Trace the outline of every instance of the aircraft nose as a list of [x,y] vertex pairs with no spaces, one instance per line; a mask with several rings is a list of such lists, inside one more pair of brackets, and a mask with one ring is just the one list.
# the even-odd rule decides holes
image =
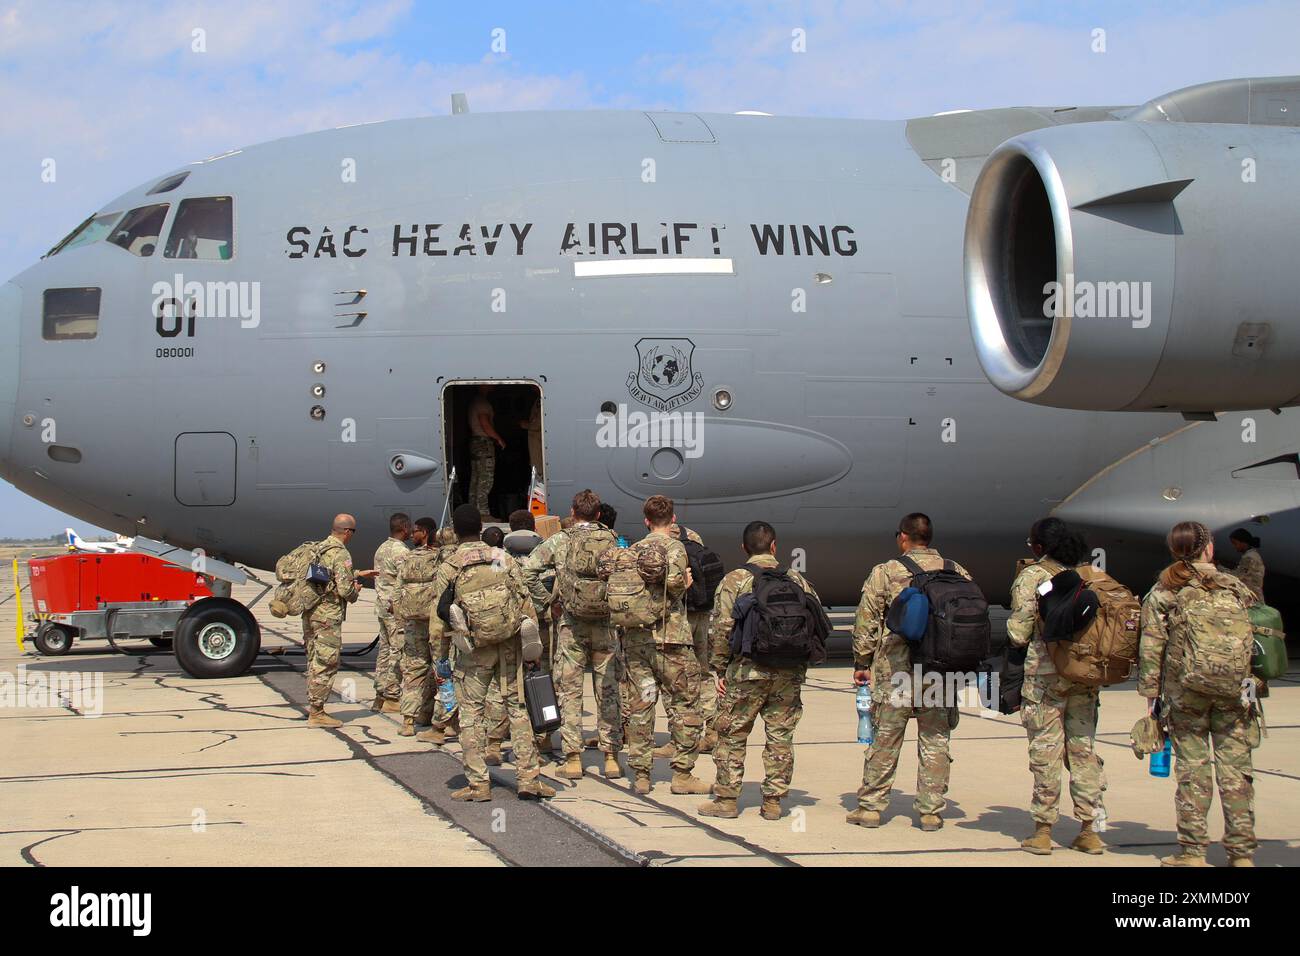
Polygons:
[[19,360],[20,322],[22,298],[21,290],[10,281],[0,286],[0,475],[9,478],[11,467],[10,448],[19,382]]

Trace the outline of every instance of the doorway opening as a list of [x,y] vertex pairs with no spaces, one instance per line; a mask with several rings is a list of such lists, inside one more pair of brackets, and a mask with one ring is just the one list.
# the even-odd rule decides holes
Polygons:
[[474,380],[449,382],[443,389],[443,416],[444,450],[448,476],[454,466],[456,480],[451,492],[451,507],[475,498],[476,449],[492,474],[487,485],[486,510],[493,517],[505,522],[513,510],[529,508],[528,498],[534,467],[538,482],[544,478],[543,395],[538,384],[525,380]]

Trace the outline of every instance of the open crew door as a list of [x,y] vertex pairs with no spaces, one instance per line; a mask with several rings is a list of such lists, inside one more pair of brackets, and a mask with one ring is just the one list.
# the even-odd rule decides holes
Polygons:
[[[444,451],[449,477],[454,466],[457,479],[451,493],[451,507],[473,500],[480,480],[486,487],[486,499],[478,501],[481,511],[499,521],[507,521],[511,511],[528,508],[534,468],[538,482],[544,478],[543,392],[535,382],[524,380],[466,380],[449,382],[442,392]],[[500,442],[491,436],[494,431]]]

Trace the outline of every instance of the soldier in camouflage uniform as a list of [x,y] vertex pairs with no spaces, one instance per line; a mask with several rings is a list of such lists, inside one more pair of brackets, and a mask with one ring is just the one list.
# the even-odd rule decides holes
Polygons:
[[667,532],[675,521],[673,501],[657,494],[646,500],[643,511],[649,534],[631,546],[634,553],[650,548],[662,549],[666,557],[665,581],[649,585],[650,591],[666,607],[662,620],[653,627],[627,627],[624,636],[627,677],[632,689],[628,719],[628,761],[635,773],[634,791],[644,794],[651,791],[652,753],[656,703],[660,694],[679,717],[671,727],[673,747],[671,792],[675,794],[709,793],[710,787],[693,775],[700,744],[702,721],[698,707],[701,674],[683,598],[691,580],[686,552],[680,541]]
[[[569,779],[580,780],[584,773],[581,762],[582,739],[583,677],[589,663],[592,670],[599,745],[604,754],[605,777],[616,778],[624,775],[616,756],[622,748],[623,736],[619,713],[618,638],[608,619],[581,619],[565,610],[556,627],[554,677],[562,714],[561,741],[566,759],[560,774]],[[536,607],[546,616],[555,597],[543,582],[549,571],[554,573],[557,593],[566,570],[568,548],[574,536],[586,531],[609,531],[597,521],[600,505],[599,497],[588,488],[574,495],[571,513],[575,520],[571,527],[550,537],[532,551],[524,564],[523,576]]]
[[[403,721],[398,732],[400,736],[415,736],[417,725],[430,723],[435,704],[436,682],[430,678],[432,663],[428,618],[422,617],[404,619],[404,639],[399,664],[402,679],[399,706]],[[407,552],[407,559],[423,560],[434,550],[431,543],[437,524],[430,519],[422,518],[416,522],[413,538],[415,548]],[[394,590],[399,590],[415,583],[408,582],[403,573],[403,565],[398,565]]]
[[[453,799],[469,801],[490,801],[490,777],[484,757],[487,731],[484,710],[489,687],[494,683],[502,685],[505,705],[510,717],[517,781],[517,794],[520,799],[552,798],[556,792],[540,779],[540,764],[523,698],[522,683],[523,664],[521,639],[518,634],[504,642],[467,650],[461,647],[455,662],[461,693],[463,762],[468,785],[452,793]],[[432,591],[439,596],[450,587],[458,594],[467,589],[478,575],[494,581],[504,575],[506,586],[516,593],[524,615],[535,623],[536,616],[517,564],[501,549],[489,549],[477,539],[482,525],[476,506],[467,503],[454,510],[452,520],[460,543],[455,552],[439,566]],[[431,631],[441,646],[453,639],[447,625],[435,611],[431,618]],[[488,563],[478,562],[487,551],[494,559]]]
[[1229,572],[1242,581],[1255,595],[1260,602],[1264,601],[1263,587],[1265,574],[1265,566],[1259,551],[1260,540],[1244,528],[1237,528],[1230,534],[1230,543],[1240,556],[1236,567]]
[[1020,844],[1026,851],[1040,856],[1052,853],[1051,829],[1059,818],[1058,806],[1063,765],[1070,772],[1070,794],[1076,816],[1082,827],[1071,848],[1094,855],[1102,853],[1105,847],[1093,827],[1100,809],[1103,784],[1103,761],[1095,750],[1099,689],[1058,676],[1050,653],[1042,638],[1038,604],[1038,588],[1057,574],[1083,563],[1088,552],[1081,536],[1071,531],[1060,519],[1047,517],[1034,524],[1027,541],[1037,561],[1021,570],[1011,588],[1011,614],[1006,625],[1011,647],[1028,647],[1025,664],[1021,717],[1028,739],[1030,769],[1034,779],[1031,809],[1036,831]]
[[[893,600],[911,583],[912,575],[902,563],[892,559],[874,567],[864,585],[853,628],[854,680],[858,686],[870,685],[872,693],[875,742],[866,750],[862,785],[858,792],[858,808],[847,815],[847,822],[866,827],[879,827],[882,812],[887,806],[909,718],[915,717],[918,725],[918,779],[914,806],[922,831],[940,830],[950,772],[949,744],[955,707],[913,706],[911,654],[906,639],[887,630],[884,619]],[[927,515],[912,512],[901,521],[896,537],[900,553],[908,556],[925,571],[941,569],[945,559],[931,546],[932,526]],[[969,579],[966,569],[954,563],[953,570]]]
[[397,567],[409,551],[406,542],[411,532],[410,517],[402,512],[390,517],[390,535],[379,547],[374,555],[375,605],[380,632],[374,680],[376,693],[372,711],[397,712],[401,687],[400,660],[404,643],[404,621],[393,613],[391,604],[396,581]]
[[1167,543],[1176,562],[1168,567],[1143,602],[1139,657],[1138,690],[1153,706],[1162,696],[1175,758],[1177,785],[1175,803],[1180,854],[1161,859],[1162,864],[1172,866],[1207,866],[1206,854],[1210,841],[1207,820],[1216,780],[1225,823],[1223,843],[1231,866],[1252,866],[1257,843],[1255,834],[1252,750],[1260,743],[1260,732],[1252,698],[1258,694],[1259,682],[1253,677],[1241,696],[1224,698],[1206,696],[1182,685],[1188,669],[1184,659],[1187,636],[1177,609],[1180,593],[1194,587],[1230,591],[1245,609],[1257,602],[1253,592],[1236,578],[1213,565],[1213,540],[1208,528],[1198,522],[1182,522],[1171,531]]
[[[460,730],[460,713],[459,702],[463,695],[454,671],[452,677],[444,678],[438,675],[435,666],[438,661],[449,659],[454,664],[455,650],[445,635],[440,641],[432,633],[429,639],[430,666],[427,692],[431,697],[430,728],[416,735],[417,740],[441,745],[450,737],[454,737]],[[429,521],[431,528],[428,536],[437,552],[437,559],[439,568],[458,549],[459,543],[453,527],[438,529],[432,519],[421,519]],[[446,680],[451,680],[456,691],[457,706],[449,715],[438,698],[438,689]],[[436,616],[436,603],[431,610],[431,618]]]
[[[746,526],[742,538],[747,564],[728,573],[718,587],[710,625],[710,667],[724,690],[725,703],[717,718],[718,745],[714,753],[717,774],[713,800],[698,807],[698,814],[731,819],[739,815],[737,800],[742,787],[747,740],[758,715],[763,717],[766,740],[763,752],[762,817],[773,821],[781,816],[780,802],[788,793],[794,766],[793,736],[802,714],[801,688],[807,673],[807,665],[790,668],[767,667],[742,656],[732,660],[729,643],[733,624],[732,612],[739,597],[752,592],[755,569],[778,567],[775,532],[770,524],[757,520]],[[817,598],[814,588],[798,571],[788,570],[787,574],[806,592]]]
[[356,522],[352,515],[340,514],[334,518],[331,535],[321,542],[318,562],[329,570],[331,578],[319,603],[310,611],[302,615],[303,633],[307,659],[308,725],[319,727],[339,727],[342,722],[327,715],[323,708],[329,696],[340,661],[342,639],[341,628],[346,615],[346,605],[356,601],[359,591],[351,558],[346,546],[355,534]]
[[[693,643],[700,668],[701,678],[698,707],[703,724],[700,753],[708,753],[713,750],[717,739],[714,724],[718,711],[717,688],[710,676],[709,664],[711,611],[694,611],[687,608],[687,620],[692,632]],[[654,751],[656,757],[670,757],[674,751],[671,741]],[[685,528],[687,540],[703,546],[703,538],[692,529]],[[667,533],[680,540],[682,527],[675,522]],[[667,711],[668,704],[665,700],[665,708],[668,717],[670,733],[676,715]]]

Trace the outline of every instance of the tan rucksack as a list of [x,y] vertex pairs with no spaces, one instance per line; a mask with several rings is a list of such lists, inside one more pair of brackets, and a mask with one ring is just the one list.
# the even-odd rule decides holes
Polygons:
[[272,614],[278,618],[309,613],[319,604],[327,590],[327,585],[314,584],[307,580],[308,570],[311,564],[319,563],[325,553],[341,545],[333,543],[308,540],[277,560],[275,568],[276,577],[279,583],[268,605]]
[[[606,593],[611,624],[622,627],[643,628],[654,627],[665,618],[667,610],[667,596],[662,584],[666,576],[667,558],[666,549],[658,541],[632,548],[612,548],[603,553],[600,562],[600,573],[607,581]],[[651,584],[660,584],[660,595],[655,594]]]
[[433,601],[438,596],[433,593],[433,583],[439,562],[439,552],[428,548],[419,548],[407,554],[400,565],[399,574],[402,584],[396,591],[393,601],[394,613],[406,620],[428,619]]
[[1137,659],[1140,628],[1141,605],[1133,593],[1106,573],[1088,564],[1075,569],[1085,584],[1098,598],[1099,606],[1090,623],[1071,640],[1060,640],[1047,643],[1057,673],[1074,682],[1090,686],[1107,686],[1128,680]]
[[510,640],[518,633],[524,613],[523,602],[509,574],[511,559],[503,549],[484,546],[459,551],[451,560],[459,569],[453,584],[456,604],[465,612],[470,640],[475,647],[491,646]]
[[598,620],[606,618],[609,613],[606,581],[600,577],[600,560],[603,554],[617,547],[617,539],[613,532],[601,526],[572,528],[569,532],[564,567],[557,575],[557,586],[560,599],[566,611],[577,619]]
[[1210,697],[1235,698],[1241,693],[1242,682],[1250,675],[1253,646],[1253,632],[1248,610],[1240,597],[1228,587],[1206,588],[1200,578],[1194,578],[1191,583],[1179,590],[1170,611],[1171,638],[1178,637],[1182,660],[1182,684],[1184,688]]

